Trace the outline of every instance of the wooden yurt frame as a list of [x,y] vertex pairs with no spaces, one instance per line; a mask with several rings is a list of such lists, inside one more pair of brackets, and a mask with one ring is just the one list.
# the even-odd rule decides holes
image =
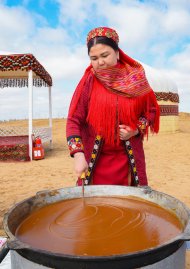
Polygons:
[[[28,87],[29,94],[28,95],[28,133],[29,155],[31,161],[32,159],[32,152],[33,142],[32,140],[33,136],[40,136],[43,142],[50,141],[50,147],[52,147],[52,97],[51,95],[52,79],[48,72],[44,68],[37,60],[32,54],[11,54],[7,53],[7,54],[0,55],[0,88],[11,87]],[[48,87],[49,95],[49,126],[41,128],[33,128],[33,87],[39,87],[43,86]]]

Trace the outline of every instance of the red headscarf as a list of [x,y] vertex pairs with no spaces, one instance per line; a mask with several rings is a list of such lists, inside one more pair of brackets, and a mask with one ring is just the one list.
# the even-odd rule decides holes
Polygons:
[[[105,139],[107,143],[112,144],[119,143],[119,124],[124,124],[129,126],[135,130],[138,124],[139,118],[143,116],[149,121],[149,113],[151,108],[155,109],[155,116],[154,123],[152,123],[150,127],[152,132],[158,132],[159,128],[159,109],[155,95],[146,78],[142,65],[127,55],[119,48],[119,60],[118,65],[99,70],[95,72],[90,64],[90,66],[86,70],[75,91],[70,107],[69,116],[73,115],[85,83],[90,75],[94,77],[89,106],[89,109],[87,119],[88,123],[93,126],[97,134],[101,135]],[[91,30],[87,37],[87,41],[96,36],[106,36],[113,39],[118,44],[119,38],[115,30],[105,27],[101,27]]]

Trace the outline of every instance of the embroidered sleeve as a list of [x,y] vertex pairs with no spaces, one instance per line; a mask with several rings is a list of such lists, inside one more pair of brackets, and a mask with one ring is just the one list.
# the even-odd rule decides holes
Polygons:
[[71,157],[73,157],[75,153],[80,152],[84,152],[84,147],[82,142],[81,137],[77,136],[71,136],[73,137],[68,137],[67,140],[68,146],[70,153]]
[[[85,132],[87,124],[86,121],[88,110],[89,99],[93,83],[93,76],[89,77],[84,86],[84,87],[83,91],[82,91],[75,110],[73,114],[70,115],[70,111],[68,114],[66,128],[66,134],[68,146],[70,152],[71,158],[77,152],[84,152],[84,147],[83,142],[85,138]],[[72,106],[73,98],[70,105],[71,108]],[[75,92],[73,96],[74,97],[76,92]]]
[[137,127],[139,131],[140,134],[144,136],[146,133],[148,125],[148,122],[146,118],[144,117],[140,117],[138,122]]

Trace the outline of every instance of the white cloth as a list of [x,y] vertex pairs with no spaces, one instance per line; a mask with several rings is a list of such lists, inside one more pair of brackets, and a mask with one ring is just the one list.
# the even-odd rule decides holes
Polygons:
[[0,269],[11,269],[11,261],[10,252],[8,252],[8,253],[3,260],[0,265]]

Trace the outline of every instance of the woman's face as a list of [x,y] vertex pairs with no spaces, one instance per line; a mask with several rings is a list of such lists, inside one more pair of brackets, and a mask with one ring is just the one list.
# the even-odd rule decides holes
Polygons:
[[97,44],[90,48],[90,50],[89,55],[93,69],[96,71],[99,69],[101,69],[116,65],[119,53],[119,52],[114,50],[113,48],[107,45],[101,44]]

